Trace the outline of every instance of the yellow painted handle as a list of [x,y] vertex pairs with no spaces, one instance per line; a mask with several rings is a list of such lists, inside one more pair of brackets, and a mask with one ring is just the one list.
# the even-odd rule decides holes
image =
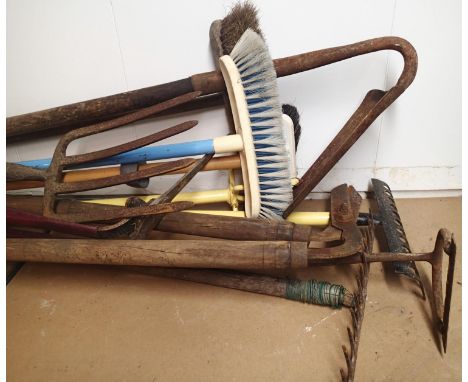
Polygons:
[[[288,216],[287,220],[293,223],[297,224],[317,226],[324,226],[328,225],[330,216],[329,212],[293,212]],[[230,211],[208,210],[185,210],[184,212],[196,213],[225,216],[238,217],[240,218],[245,217],[245,213],[242,211]]]
[[[197,192],[183,193],[178,194],[173,201],[191,201],[197,204],[206,204],[223,202],[227,202],[229,199],[229,189],[223,189],[221,190],[217,190]],[[296,224],[319,226],[328,226],[330,213],[326,212],[293,212],[288,216],[287,220]],[[209,210],[187,210],[184,212],[198,213],[214,215],[218,215],[236,217],[245,217],[244,211],[231,211]],[[90,203],[122,206],[125,205],[126,198],[110,198],[108,199],[100,199],[85,201]],[[159,195],[138,196],[146,202],[158,197]],[[236,186],[235,189],[241,188],[241,186]],[[242,198],[239,194],[237,198]]]
[[[181,201],[189,201],[195,204],[207,204],[227,202],[230,200],[230,194],[229,189],[220,189],[216,190],[204,191],[197,192],[179,193],[173,200],[174,202]],[[124,206],[128,197],[118,198],[96,199],[84,201],[89,203],[111,205]],[[159,198],[160,195],[139,195],[138,197],[144,201],[148,202],[153,199]],[[238,195],[238,200],[242,201],[242,197]]]
[[[223,202],[232,203],[231,196],[236,197],[238,201],[243,201],[243,197],[237,193],[243,190],[243,185],[235,185],[232,191],[228,189],[222,189],[207,191],[181,193],[176,196],[173,201],[190,201],[197,205],[204,204],[221,203]],[[329,222],[329,212],[293,212],[288,216],[287,220],[296,224],[310,225],[315,226],[326,226]],[[206,210],[188,210],[188,212],[237,217],[245,217],[244,211],[228,211]],[[124,206],[128,197],[119,198],[96,199],[84,201],[89,203],[111,205]],[[137,197],[146,202],[159,197],[161,195],[145,195]]]

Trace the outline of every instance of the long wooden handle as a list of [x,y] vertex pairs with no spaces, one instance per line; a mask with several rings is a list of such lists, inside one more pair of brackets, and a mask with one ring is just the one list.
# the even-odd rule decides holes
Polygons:
[[43,170],[33,168],[26,166],[20,164],[7,162],[6,165],[6,176],[7,182],[16,181],[39,181],[43,182],[45,179],[45,171]]
[[58,107],[8,118],[6,122],[6,133],[7,139],[31,133],[37,133],[42,131],[59,129],[61,133],[74,128],[92,124],[124,114],[128,112],[156,104],[186,93],[193,91],[192,83],[189,78],[164,84],[145,88],[86,101],[75,103],[62,107]]
[[[221,92],[225,90],[225,86],[221,73],[216,71],[193,75],[189,78],[168,83],[72,104],[17,116],[7,118],[6,129],[7,142],[19,137],[49,131],[60,133],[79,127],[92,124],[173,98],[180,95],[194,91],[201,91],[205,95]],[[399,51],[403,54],[405,61],[405,71],[409,68],[408,63],[415,55],[415,51],[411,44],[405,40],[397,37],[381,37],[343,46],[316,51],[274,60],[275,69],[278,77],[285,76],[316,68],[357,56],[381,50],[388,49]],[[398,84],[405,88],[405,81],[409,78],[403,75]],[[198,104],[203,107],[203,102]]]
[[47,229],[77,235],[81,235],[89,237],[97,237],[97,227],[93,226],[70,222],[68,222],[22,211],[17,209],[7,208],[6,211],[6,221],[8,227],[13,226]]
[[[307,242],[312,231],[311,226],[298,225],[285,221],[275,221],[267,222],[256,219],[244,219],[242,225],[238,224],[240,219],[231,217],[193,214],[175,212],[165,215],[158,227],[159,231],[225,239],[253,241],[253,240],[272,241],[278,240]],[[6,200],[7,207],[18,208],[36,214],[42,214],[42,197],[36,197],[20,195],[7,195]],[[89,208],[88,204],[73,200],[59,200],[56,207],[57,212],[61,214],[73,214],[86,212]],[[95,205],[94,210],[103,212],[116,209],[116,206],[100,205]]]
[[60,263],[95,264],[130,265],[171,267],[202,268],[245,269],[266,269],[271,270],[278,269],[301,268],[307,267],[307,243],[289,242],[280,241],[276,242],[266,242],[262,241],[254,242],[195,240],[104,240],[57,239],[6,239],[6,255],[8,261],[49,262]]
[[[193,269],[178,269],[150,267],[125,267],[125,269],[133,272],[168,278],[172,278],[226,288],[277,297],[309,303],[318,304],[311,297],[304,294],[288,295],[288,290],[293,283],[300,288],[306,289],[307,285],[310,281],[303,281],[280,278],[248,273],[243,273],[232,271]],[[353,305],[354,296],[345,289],[343,299],[343,306],[349,307]]]

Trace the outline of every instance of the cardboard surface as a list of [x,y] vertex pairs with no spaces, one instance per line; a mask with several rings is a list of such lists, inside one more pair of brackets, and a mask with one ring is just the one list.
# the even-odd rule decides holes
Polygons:
[[[26,264],[7,287],[7,381],[242,381],[340,381],[339,367],[346,367],[340,345],[348,345],[346,326],[351,323],[349,311],[308,305],[276,298],[187,282],[137,274],[110,267],[37,264]],[[461,380],[461,198],[398,200],[398,206],[413,251],[431,251],[439,227],[445,227],[454,232],[459,245],[453,293],[447,354],[442,357],[433,332],[429,301],[423,301],[414,283],[384,271],[381,264],[372,264],[368,290],[368,297],[359,350],[356,381],[454,381]],[[311,277],[343,284],[354,291],[356,266],[314,268],[299,272],[299,277]],[[326,210],[326,201],[309,201],[300,207],[309,210]],[[425,264],[417,264],[426,284],[426,290],[430,290],[430,267]],[[369,202],[363,201],[362,211],[368,210]]]

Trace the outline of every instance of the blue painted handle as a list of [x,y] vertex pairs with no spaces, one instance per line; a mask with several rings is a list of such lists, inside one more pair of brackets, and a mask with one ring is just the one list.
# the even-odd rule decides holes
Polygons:
[[[144,147],[93,162],[87,163],[72,167],[77,168],[97,167],[133,163],[141,163],[147,161],[191,156],[215,153],[212,139],[204,140],[189,142],[149,147]],[[51,159],[40,159],[36,160],[17,162],[19,164],[39,169],[47,169],[51,163]]]

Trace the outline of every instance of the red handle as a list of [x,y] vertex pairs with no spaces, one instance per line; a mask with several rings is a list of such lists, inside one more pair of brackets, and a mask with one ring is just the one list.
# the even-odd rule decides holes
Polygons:
[[70,234],[81,235],[91,237],[96,237],[98,232],[97,227],[76,223],[64,221],[30,213],[20,210],[12,208],[7,208],[6,214],[7,220],[7,226],[15,226],[47,229]]

